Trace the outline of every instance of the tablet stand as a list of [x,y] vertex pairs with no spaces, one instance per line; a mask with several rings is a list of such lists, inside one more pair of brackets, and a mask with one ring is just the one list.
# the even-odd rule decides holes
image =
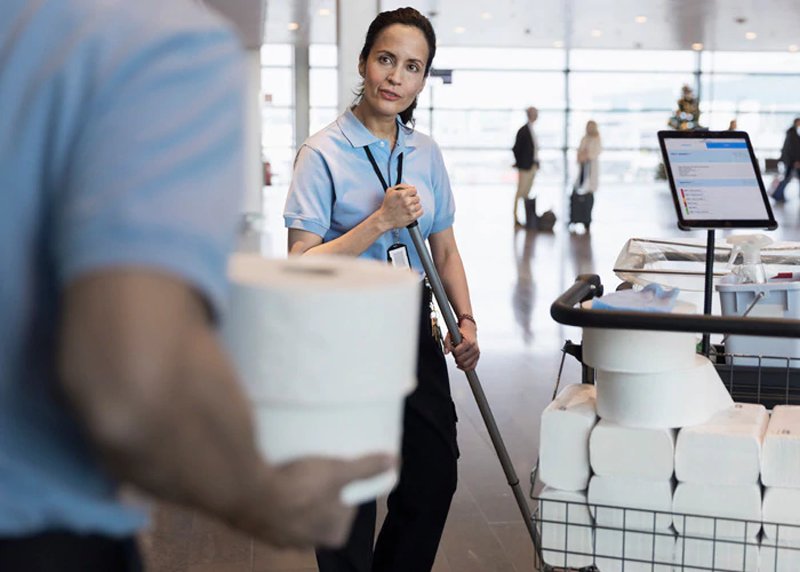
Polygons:
[[[713,269],[715,258],[715,229],[708,229],[707,234],[704,298],[704,315],[711,315],[712,311],[713,279]],[[708,357],[710,353],[710,334],[704,331],[702,338],[701,350],[704,356]]]

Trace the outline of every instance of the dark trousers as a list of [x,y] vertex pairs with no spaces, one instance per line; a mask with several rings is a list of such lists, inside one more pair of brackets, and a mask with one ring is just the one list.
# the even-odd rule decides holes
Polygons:
[[339,550],[317,550],[317,560],[320,572],[425,572],[432,568],[457,481],[456,415],[450,392],[446,363],[440,347],[431,334],[429,292],[426,288],[420,320],[419,354],[417,367],[418,387],[406,400],[401,454],[402,462],[398,484],[388,498],[387,505],[388,512],[376,542],[374,536],[376,522],[376,502],[370,502],[360,506],[347,544]]
[[785,200],[785,190],[789,183],[796,174],[800,179],[800,169],[795,168],[790,164],[786,164],[786,168],[784,172],[784,177],[775,190],[772,195],[775,200],[781,201]]
[[89,571],[118,572],[142,572],[142,565],[134,538],[116,539],[94,535],[85,536],[64,532],[47,532],[36,535],[16,538],[0,538],[0,572],[85,572]]

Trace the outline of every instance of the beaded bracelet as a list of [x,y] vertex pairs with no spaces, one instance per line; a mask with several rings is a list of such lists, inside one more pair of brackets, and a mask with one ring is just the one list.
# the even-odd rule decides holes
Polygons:
[[465,313],[457,315],[459,328],[464,320],[471,321],[475,326],[477,329],[477,323],[475,319],[472,315]]

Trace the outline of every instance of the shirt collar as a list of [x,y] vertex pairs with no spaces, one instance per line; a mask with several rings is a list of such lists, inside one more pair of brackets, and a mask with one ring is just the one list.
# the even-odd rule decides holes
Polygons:
[[[350,107],[337,119],[337,124],[345,137],[354,148],[365,147],[381,140],[369,131],[353,113]],[[403,124],[398,114],[396,121],[398,125],[398,133],[397,148],[402,149],[416,146],[413,141],[414,130]]]

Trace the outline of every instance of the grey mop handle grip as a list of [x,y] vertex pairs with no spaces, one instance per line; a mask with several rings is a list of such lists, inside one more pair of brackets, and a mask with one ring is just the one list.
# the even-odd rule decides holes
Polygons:
[[[539,542],[529,506],[522,489],[492,412],[476,372],[473,368],[465,372],[473,394],[506,477],[508,483],[511,487],[517,503],[535,547],[539,546]],[[460,344],[462,339],[457,322],[441,281],[424,240],[417,225],[408,225],[408,230],[427,276],[441,311],[454,346]]]

